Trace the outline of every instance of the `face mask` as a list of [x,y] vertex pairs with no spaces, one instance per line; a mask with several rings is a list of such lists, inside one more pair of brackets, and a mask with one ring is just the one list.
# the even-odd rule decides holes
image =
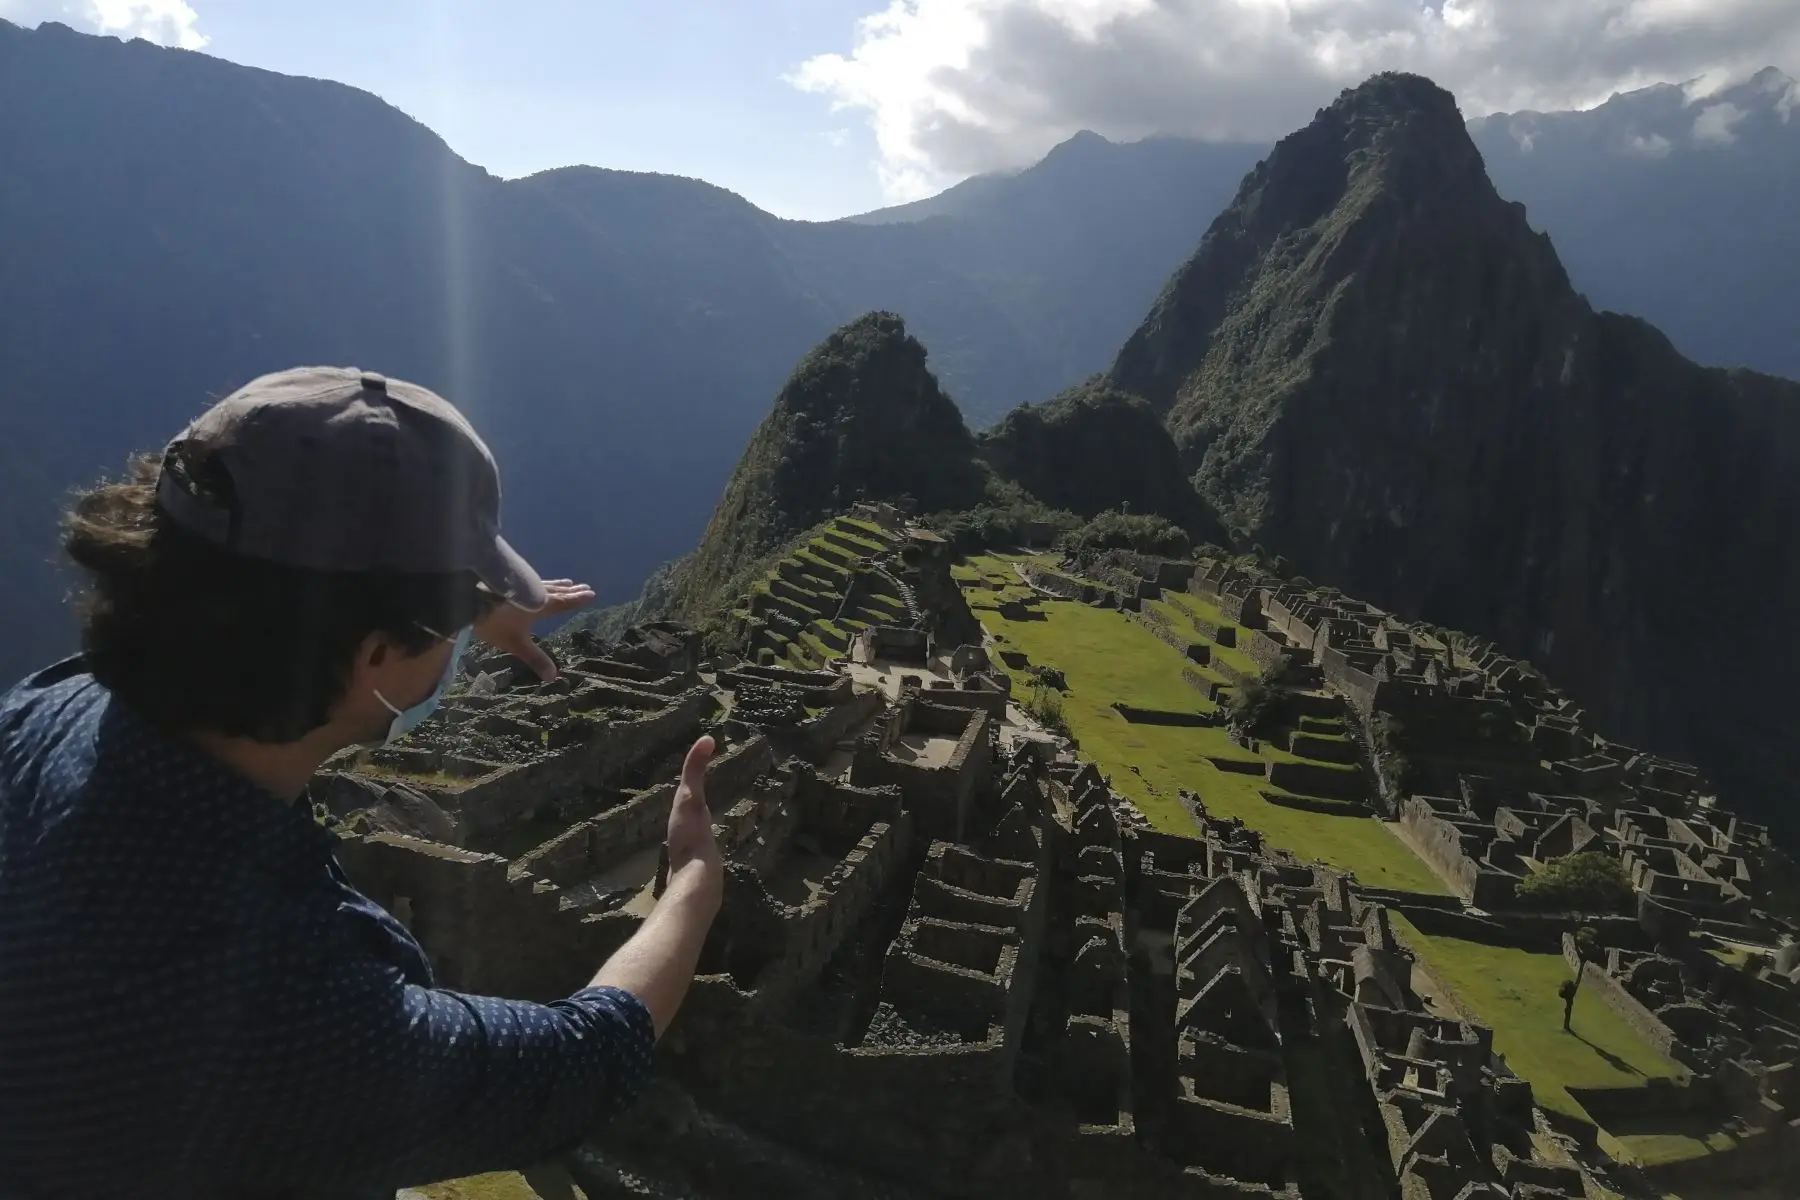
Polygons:
[[[472,639],[472,626],[463,628],[453,641],[452,651],[442,675],[433,691],[419,702],[404,710],[398,709],[376,689],[375,696],[394,715],[382,744],[390,745],[401,738],[433,714],[459,671],[461,661]],[[426,629],[440,638],[445,636]]]

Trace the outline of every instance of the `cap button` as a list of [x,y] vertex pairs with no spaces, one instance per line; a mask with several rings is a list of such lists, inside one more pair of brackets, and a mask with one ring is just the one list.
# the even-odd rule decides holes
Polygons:
[[361,377],[361,386],[365,389],[385,393],[387,389],[387,380],[382,374],[371,372],[362,372]]

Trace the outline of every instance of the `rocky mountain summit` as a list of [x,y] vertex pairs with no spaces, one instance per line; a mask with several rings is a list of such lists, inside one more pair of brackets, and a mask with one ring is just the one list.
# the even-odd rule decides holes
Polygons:
[[894,313],[871,313],[834,332],[800,362],[757,430],[734,471],[699,547],[677,571],[678,607],[689,610],[712,599],[733,574],[855,502],[903,499],[931,510],[970,507],[982,497],[985,475],[975,459],[974,441],[956,407],[927,368],[925,349]]
[[[1800,580],[1800,561],[1783,533],[1800,517],[1800,386],[1754,373],[1697,368],[1644,321],[1593,310],[1571,285],[1552,244],[1492,188],[1452,96],[1423,78],[1388,74],[1344,95],[1257,167],[1119,355],[1109,379],[1162,411],[1202,493],[1241,534],[1305,572],[1408,614],[1486,634],[1553,673],[1612,730],[1691,754],[1744,805],[1780,822],[1780,785],[1794,777],[1792,678],[1800,653],[1777,634]],[[1757,666],[1729,648],[1732,637],[1757,638]]]

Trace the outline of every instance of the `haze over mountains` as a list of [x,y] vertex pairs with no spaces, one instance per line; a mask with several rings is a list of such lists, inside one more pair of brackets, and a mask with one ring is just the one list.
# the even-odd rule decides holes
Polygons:
[[[976,179],[928,202],[833,224],[787,223],[700,181],[578,167],[504,182],[459,159],[430,131],[370,95],[181,52],[0,23],[0,389],[0,465],[10,483],[0,528],[1,666],[16,675],[70,645],[50,570],[59,495],[166,437],[208,400],[262,372],[306,361],[357,363],[441,388],[470,410],[504,463],[509,531],[545,567],[594,580],[606,601],[627,599],[650,569],[696,544],[737,459],[802,353],[861,312],[892,310],[925,348],[942,391],[977,429],[1114,365],[1108,380],[999,426],[978,451],[1053,505],[1081,508],[1097,493],[1224,517],[1317,578],[1533,654],[1616,726],[1757,787],[1793,767],[1771,740],[1786,709],[1775,694],[1685,647],[1690,621],[1765,628],[1793,590],[1794,398],[1785,384],[1695,370],[1678,357],[1800,373],[1800,339],[1780,289],[1800,265],[1800,243],[1780,199],[1800,194],[1800,137],[1791,82],[1774,72],[1700,105],[1669,88],[1622,97],[1592,113],[1500,116],[1465,127],[1448,96],[1420,80],[1372,84],[1329,111],[1238,186],[1264,150],[1160,139],[1124,146],[1082,134],[1016,177]],[[1080,486],[1060,464],[1147,458],[1136,492]],[[827,442],[839,428],[810,390],[789,407]],[[1666,322],[1674,347],[1641,322],[1594,315],[1582,297]],[[1202,494],[1185,492],[1175,470],[1197,471]]]

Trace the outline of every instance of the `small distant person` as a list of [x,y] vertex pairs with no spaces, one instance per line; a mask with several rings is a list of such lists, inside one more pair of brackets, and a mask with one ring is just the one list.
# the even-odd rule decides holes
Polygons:
[[723,871],[702,786],[713,743],[702,737],[688,754],[668,825],[668,885],[641,930],[574,995],[548,1005],[467,995],[437,988],[426,954],[404,926],[348,883],[306,795],[309,778],[337,750],[390,743],[432,714],[474,640],[517,655],[548,681],[557,668],[529,636],[533,620],[588,604],[592,590],[565,580],[546,582],[501,538],[499,474],[487,448],[453,405],[424,388],[352,369],[306,368],[263,377],[218,403],[125,479],[80,494],[66,516],[65,549],[84,575],[81,655],[43,670],[0,698],[0,1194],[45,1198],[391,1197],[399,1187],[531,1164],[569,1148],[634,1097],[647,1079],[653,1045],[677,1013],[720,902]]
[[1571,978],[1563,981],[1559,986],[1558,995],[1563,1004],[1563,1030],[1572,1032],[1572,1013],[1578,990],[1577,981]]

